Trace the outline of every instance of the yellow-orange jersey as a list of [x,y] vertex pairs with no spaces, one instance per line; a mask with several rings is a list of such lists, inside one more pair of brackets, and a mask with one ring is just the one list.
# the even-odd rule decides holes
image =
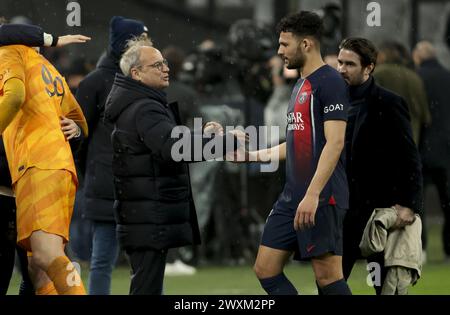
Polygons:
[[75,121],[85,135],[87,135],[87,123],[80,107],[71,92],[65,80],[53,66],[45,58],[32,48],[20,45],[0,46],[0,98],[3,93],[3,86],[8,79],[16,78],[22,81],[25,87],[26,94],[25,101],[16,116],[3,133],[5,148],[13,185],[21,177],[28,168],[35,167],[42,169],[54,170],[63,169],[70,171],[76,180],[76,172],[70,144],[65,138],[60,126],[60,117],[64,116]]

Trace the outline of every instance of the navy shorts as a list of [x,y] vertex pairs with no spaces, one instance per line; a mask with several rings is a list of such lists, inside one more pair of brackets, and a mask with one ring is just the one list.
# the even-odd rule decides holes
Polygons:
[[343,223],[346,211],[335,206],[327,205],[317,209],[315,217],[315,226],[304,230],[295,231],[293,222],[295,217],[295,212],[288,213],[283,211],[272,210],[267,219],[262,236],[261,245],[271,248],[289,251],[294,251],[294,260],[308,260],[329,253],[342,256],[343,250]]

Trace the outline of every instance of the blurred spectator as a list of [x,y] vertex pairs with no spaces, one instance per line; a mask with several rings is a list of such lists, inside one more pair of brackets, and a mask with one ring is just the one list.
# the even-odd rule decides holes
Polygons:
[[91,65],[87,62],[85,58],[77,58],[72,60],[70,65],[68,69],[66,70],[65,77],[69,87],[74,95],[75,95],[78,87],[80,83],[85,77],[89,72],[93,70]]
[[444,39],[447,46],[450,50],[450,14],[448,14],[446,23],[445,34]]
[[[342,39],[341,28],[342,11],[340,6],[335,3],[328,3],[318,12],[322,19],[323,23],[323,29],[321,43],[321,51],[323,56],[332,55],[336,55],[337,59],[337,54],[339,50],[338,47]],[[333,68],[337,69],[337,65]]]
[[[264,125],[264,108],[273,92],[271,76],[271,71],[269,60],[276,54],[277,40],[273,31],[265,25],[246,19],[237,21],[231,25],[228,35],[228,41],[227,58],[230,59],[232,73],[228,80],[236,80],[244,99],[241,107],[245,126],[253,126],[258,127]],[[268,210],[272,207],[273,199],[270,194],[261,194],[261,191],[267,191],[273,184],[270,174],[260,172],[259,163],[251,163],[242,169],[241,180],[242,189],[241,198],[243,212],[244,217],[249,218],[249,225],[259,224],[258,229],[261,229],[268,214]],[[266,145],[266,134],[258,134],[260,148]],[[259,236],[254,245],[259,246]]]
[[425,92],[425,88],[421,78],[410,68],[411,60],[407,51],[402,44],[391,41],[386,41],[380,45],[377,63],[377,68],[375,69],[374,76],[378,84],[396,93],[404,98],[408,105],[410,114],[414,140],[417,146],[419,144],[423,126],[430,123],[431,117]]
[[274,145],[284,142],[286,135],[286,125],[287,127],[286,117],[279,113],[285,113],[291,96],[292,88],[299,76],[297,70],[290,70],[285,67],[282,59],[278,56],[274,56],[269,61],[271,72],[273,91],[264,110],[265,125],[269,127],[272,126],[279,126],[279,137],[273,138],[272,137],[268,140],[269,144]]
[[[434,46],[430,42],[422,41],[417,44],[413,52],[413,58],[418,70],[418,74],[423,80],[429,104],[432,119],[430,124],[425,127],[422,141],[421,151],[423,160],[425,184],[435,184],[438,191],[442,209],[444,213],[444,225],[442,233],[442,240],[446,259],[450,262],[450,159],[450,90],[448,87],[450,80],[450,72],[443,67],[436,58],[436,51]],[[424,243],[426,243],[426,231],[424,231]]]
[[66,76],[67,72],[71,67],[72,60],[68,51],[66,48],[56,48],[52,49],[45,47],[41,49],[41,51],[42,55],[52,63],[58,71],[60,71],[62,75]]
[[[66,248],[68,255],[72,260],[76,260],[79,262],[89,262],[91,255],[91,239],[92,235],[91,228],[91,222],[83,217],[83,205],[84,207],[83,191],[84,173],[80,173],[79,167],[78,152],[73,152],[75,161],[77,166],[77,171],[80,185],[76,193],[76,199],[74,204],[74,208],[70,225],[70,233],[71,239]],[[64,72],[67,83],[73,95],[76,95],[77,90],[80,83],[89,72],[91,70],[85,59],[79,58],[71,61],[71,62]]]
[[[278,145],[286,141],[286,130],[287,124],[286,115],[288,106],[293,88],[299,76],[298,70],[291,70],[286,68],[282,59],[277,55],[271,58],[269,62],[271,70],[271,74],[273,91],[264,110],[264,114],[265,124],[270,132],[271,127],[275,126],[279,128],[279,135],[268,134],[268,144],[272,147]],[[267,199],[267,203],[277,199],[283,188],[285,180],[285,161],[280,161],[280,165],[276,171],[271,173],[264,173],[260,174],[264,186],[261,186],[266,193],[264,195]]]
[[329,54],[325,56],[324,57],[324,62],[335,69],[339,68],[338,67],[338,56],[335,54]]
[[[182,124],[192,128],[194,127],[194,118],[199,116],[197,101],[197,96],[195,90],[187,84],[181,81],[179,77],[182,70],[185,57],[184,52],[179,48],[174,46],[170,46],[163,49],[162,53],[163,57],[167,60],[170,68],[170,85],[165,90],[169,103],[174,102],[178,102],[181,121]],[[181,249],[169,249],[167,257],[165,271],[165,275],[169,276],[174,275],[192,275],[196,273],[195,267],[190,266],[184,263],[180,253]]]
[[[248,240],[245,236],[246,225],[242,212],[242,193],[241,170],[246,166],[231,163],[210,162],[190,165],[193,194],[198,214],[200,229],[204,235],[205,241],[201,247],[200,259],[207,260],[220,264],[237,264],[247,253],[247,246]],[[188,61],[192,63],[191,75],[198,94],[198,105],[203,122],[210,121],[217,121],[224,126],[233,126],[244,125],[244,113],[245,99],[236,80],[230,79],[234,70],[221,48],[216,46],[212,41],[208,40],[201,44],[195,57],[191,56]]]
[[[252,20],[243,19],[237,21],[231,25],[228,35],[228,43],[229,45],[227,53],[232,62],[235,67],[236,72],[235,74],[244,95],[248,99],[252,99],[256,101],[260,104],[266,104],[269,97],[272,91],[272,87],[270,79],[270,70],[267,66],[267,62],[275,53],[275,40],[271,29],[264,25]],[[247,117],[247,124],[249,122]]]
[[185,57],[184,53],[180,48],[173,46],[168,46],[162,52],[163,56],[167,59],[170,69],[170,84],[166,91],[169,102],[177,101],[179,105],[181,119],[182,124],[188,126],[189,128],[193,128],[193,121],[194,117],[198,117],[199,111],[198,113],[197,96],[195,90],[190,86],[181,81],[179,77],[182,70]]
[[113,149],[111,143],[111,135],[114,125],[110,122],[103,122],[106,99],[112,87],[116,73],[121,73],[119,66],[119,60],[126,47],[127,41],[134,37],[146,36],[147,29],[141,21],[115,16],[110,20],[110,33],[109,46],[106,54],[101,57],[97,65],[97,69],[92,72],[80,83],[76,97],[82,108],[89,127],[89,136],[83,144],[83,148],[78,155],[78,165],[80,172],[84,174],[83,194],[77,201],[82,202],[84,217],[92,221],[92,253],[89,278],[89,294],[110,294],[111,280],[111,274],[118,255],[118,245],[116,235],[116,225],[113,210],[114,197],[112,167]]

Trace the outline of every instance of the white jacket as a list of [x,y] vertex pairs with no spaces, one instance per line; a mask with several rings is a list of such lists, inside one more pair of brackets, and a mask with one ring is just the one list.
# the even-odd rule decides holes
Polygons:
[[379,209],[375,209],[366,225],[362,239],[359,246],[364,257],[384,251],[385,267],[389,269],[382,289],[382,294],[407,294],[407,289],[410,285],[414,285],[421,276],[422,264],[422,244],[421,239],[422,223],[420,217],[416,214],[416,219],[413,224],[400,229],[391,229],[397,219],[397,213],[395,209],[391,208],[383,208]]

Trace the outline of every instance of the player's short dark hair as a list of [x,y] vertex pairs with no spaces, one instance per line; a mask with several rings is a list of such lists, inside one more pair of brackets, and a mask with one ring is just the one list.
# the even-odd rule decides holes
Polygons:
[[360,58],[362,67],[366,67],[373,63],[375,67],[377,60],[378,53],[377,49],[373,43],[367,39],[355,37],[350,37],[352,38],[347,38],[342,41],[339,46],[339,49],[344,49],[349,50],[357,54]]
[[276,29],[278,33],[285,32],[290,32],[299,37],[304,37],[309,36],[315,39],[320,42],[322,35],[323,29],[323,25],[322,20],[316,13],[308,11],[301,11],[301,12],[289,15],[283,18],[278,24]]

